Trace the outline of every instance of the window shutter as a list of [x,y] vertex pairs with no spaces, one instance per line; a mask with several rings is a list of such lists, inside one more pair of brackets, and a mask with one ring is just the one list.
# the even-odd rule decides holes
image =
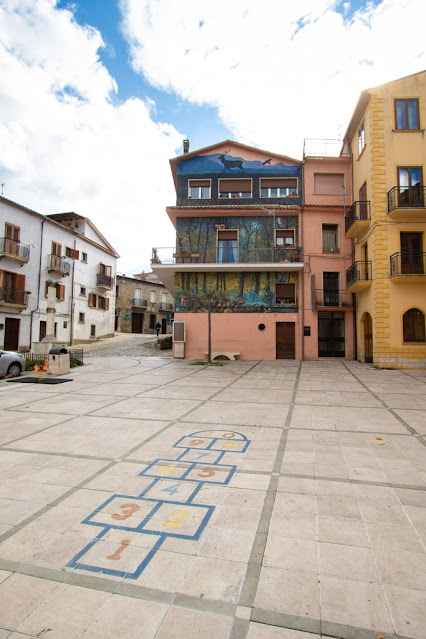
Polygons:
[[261,188],[297,188],[297,178],[261,178],[260,183],[261,181]]
[[61,284],[57,284],[57,300],[59,301],[63,301],[65,298],[65,286]]
[[314,173],[314,193],[316,194],[339,195],[343,195],[344,191],[344,185],[345,183],[344,174],[324,173]]
[[16,277],[16,289],[21,291],[25,291],[25,275],[17,274]]
[[189,187],[209,187],[210,185],[210,181],[209,179],[203,180],[196,180],[192,179],[190,180],[189,181]]
[[105,310],[109,310],[109,298],[105,298],[104,303],[105,301],[105,307],[104,305]]
[[89,293],[88,303],[89,307],[94,307],[94,299],[95,295],[93,293]]
[[237,240],[238,238],[238,234],[237,230],[219,230],[218,233],[218,239],[221,240]]
[[47,280],[45,283],[45,296],[47,299],[48,295],[48,289],[50,284]]
[[70,258],[78,260],[79,258],[79,251],[75,249],[71,249],[70,254]]
[[220,179],[220,192],[251,192],[251,179]]
[[292,283],[277,283],[276,286],[276,297],[279,298],[293,298],[295,295],[295,285]]
[[0,269],[0,288],[4,287],[3,286],[3,270]]

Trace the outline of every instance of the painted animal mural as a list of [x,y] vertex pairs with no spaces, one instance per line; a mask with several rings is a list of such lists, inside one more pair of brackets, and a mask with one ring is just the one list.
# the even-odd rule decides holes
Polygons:
[[218,155],[219,159],[222,163],[224,167],[222,173],[227,171],[231,174],[231,169],[235,168],[239,169],[239,173],[244,172],[243,161],[241,160],[232,160],[226,159],[226,155],[230,153],[230,148],[228,151],[224,151],[223,153]]

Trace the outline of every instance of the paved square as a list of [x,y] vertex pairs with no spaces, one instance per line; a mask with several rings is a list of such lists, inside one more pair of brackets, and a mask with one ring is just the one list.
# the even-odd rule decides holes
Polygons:
[[222,368],[190,366],[191,362],[159,358],[89,357],[85,366],[70,373],[71,383],[41,388],[0,381],[0,637],[48,637],[52,639],[180,638],[245,639],[318,639],[323,636],[345,639],[426,639],[426,371],[381,371],[356,362],[229,362]]

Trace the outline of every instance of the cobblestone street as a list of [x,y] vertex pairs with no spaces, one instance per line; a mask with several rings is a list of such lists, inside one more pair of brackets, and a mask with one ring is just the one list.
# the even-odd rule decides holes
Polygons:
[[[171,358],[172,349],[162,350],[155,347],[158,338],[156,335],[144,334],[115,333],[114,338],[106,338],[90,344],[83,344],[80,346],[84,352],[84,357],[152,357]],[[164,339],[168,335],[159,335],[160,339]]]

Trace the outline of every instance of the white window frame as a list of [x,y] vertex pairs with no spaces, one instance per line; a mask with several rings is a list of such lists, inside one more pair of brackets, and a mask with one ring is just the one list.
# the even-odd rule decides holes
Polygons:
[[358,130],[358,155],[360,156],[362,152],[365,147],[365,131],[364,120],[363,120]]
[[[248,199],[253,197],[253,182],[252,178],[239,178],[219,178],[218,187],[218,199]],[[243,180],[250,180],[250,188],[251,186],[250,192],[243,191],[237,192],[230,192],[225,191],[221,192],[221,187],[224,182],[229,181],[235,182],[240,179]],[[249,193],[249,195],[244,195],[245,193]]]
[[[275,246],[278,246],[284,248],[294,248],[295,246],[295,229],[275,229]],[[282,245],[277,243],[278,237],[277,233],[282,232],[291,232],[292,234],[292,243],[290,244],[283,243]],[[286,238],[281,238],[284,239],[288,239]]]
[[[195,179],[191,180],[190,178],[188,181],[188,199],[211,199],[211,180],[209,179],[204,180],[209,182],[209,186],[208,187],[196,186],[191,186],[191,182],[201,181],[202,178],[200,178],[196,180]],[[208,195],[203,197],[202,193],[202,189],[206,189],[204,188],[208,188]],[[198,195],[191,195],[191,189],[198,189]]]
[[[268,179],[272,180],[273,178],[260,178],[259,188],[260,190],[260,198],[273,198],[280,197],[278,198],[293,196],[298,196],[298,180],[297,176],[289,178],[274,178],[276,179],[289,179],[296,180],[296,187],[270,187],[266,186]],[[268,191],[268,195],[262,195],[262,191]],[[277,191],[276,195],[271,194],[271,191]]]
[[156,291],[151,290],[150,293],[150,303],[156,303]]

